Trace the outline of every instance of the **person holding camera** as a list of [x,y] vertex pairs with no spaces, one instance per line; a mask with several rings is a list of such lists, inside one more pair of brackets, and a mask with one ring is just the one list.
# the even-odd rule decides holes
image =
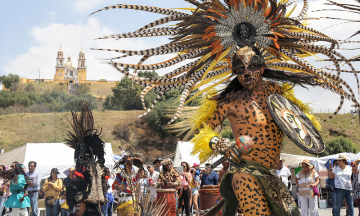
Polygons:
[[59,199],[60,191],[62,190],[63,186],[63,181],[57,177],[59,173],[57,168],[53,168],[51,171],[49,178],[47,179],[46,180],[43,186],[43,190],[45,193],[46,216],[58,216],[59,214],[58,209],[59,203]]

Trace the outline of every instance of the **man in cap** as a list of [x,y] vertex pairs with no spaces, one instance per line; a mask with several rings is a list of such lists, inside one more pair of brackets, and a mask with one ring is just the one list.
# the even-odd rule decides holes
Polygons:
[[161,165],[162,159],[161,158],[157,158],[153,163],[155,170],[156,171],[160,173],[161,171]]
[[289,169],[285,166],[283,166],[283,163],[286,161],[282,158],[280,158],[276,172],[278,177],[279,177],[286,186],[290,192],[291,186],[291,173]]
[[203,189],[201,188],[205,185],[217,185],[218,179],[218,174],[212,170],[211,169],[211,165],[212,164],[209,163],[205,164],[205,169],[206,169],[202,176],[200,188]]
[[151,179],[151,182],[149,183],[150,187],[151,195],[150,200],[154,202],[156,201],[157,194],[156,191],[156,184],[158,181],[160,173],[157,171],[155,171],[155,167],[153,165],[149,165],[148,164],[147,169],[149,173],[149,179]]
[[[69,175],[63,180],[63,186],[69,195],[68,194],[67,197],[74,196],[76,195],[71,193],[74,193],[76,189],[75,188],[73,184],[71,184],[72,180],[76,177],[74,177],[74,172],[76,171],[75,167],[70,167],[68,171],[69,171]],[[74,202],[73,204],[73,199],[68,199],[67,202],[68,206],[74,206],[75,204]],[[68,213],[72,214],[75,213],[75,208],[71,208],[70,212]],[[71,190],[70,188],[71,186]]]

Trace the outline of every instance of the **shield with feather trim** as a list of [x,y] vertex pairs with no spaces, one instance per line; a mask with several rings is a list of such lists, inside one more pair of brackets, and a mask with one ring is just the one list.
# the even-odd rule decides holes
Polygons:
[[279,127],[289,138],[293,142],[299,147],[303,150],[309,153],[314,154],[319,154],[323,152],[325,148],[325,146],[320,134],[311,121],[302,110],[293,103],[286,98],[277,94],[273,94],[268,97],[267,101],[270,113]]

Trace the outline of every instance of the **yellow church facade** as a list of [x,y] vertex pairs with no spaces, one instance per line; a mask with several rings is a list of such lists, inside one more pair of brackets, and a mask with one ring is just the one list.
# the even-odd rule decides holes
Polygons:
[[[20,83],[23,84],[29,83],[46,82],[53,82],[66,84],[75,83],[79,83],[77,84],[84,83],[92,84],[94,83],[99,84],[103,84],[116,83],[116,81],[98,80],[87,80],[87,69],[85,53],[82,48],[79,54],[78,58],[77,67],[72,61],[70,55],[68,57],[66,63],[65,60],[64,53],[60,46],[58,53],[57,51],[54,79],[41,79],[33,78],[35,79],[20,78]],[[7,90],[3,84],[2,89]]]
[[54,77],[54,82],[71,83],[86,83],[87,81],[87,69],[86,62],[85,53],[82,48],[79,54],[77,67],[71,60],[70,54],[66,63],[64,57],[64,52],[62,51],[60,46],[60,49],[57,53],[56,63],[55,67],[56,69]]

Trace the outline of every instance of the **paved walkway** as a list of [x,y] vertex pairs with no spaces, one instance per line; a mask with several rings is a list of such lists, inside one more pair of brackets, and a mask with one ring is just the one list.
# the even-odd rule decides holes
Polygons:
[[[319,216],[332,216],[332,209],[330,208],[326,208],[328,209],[319,209]],[[354,216],[360,215],[359,214],[359,209],[356,207],[354,207]],[[347,209],[343,208],[342,207],[340,215],[343,216],[347,215],[346,214],[346,210]]]

